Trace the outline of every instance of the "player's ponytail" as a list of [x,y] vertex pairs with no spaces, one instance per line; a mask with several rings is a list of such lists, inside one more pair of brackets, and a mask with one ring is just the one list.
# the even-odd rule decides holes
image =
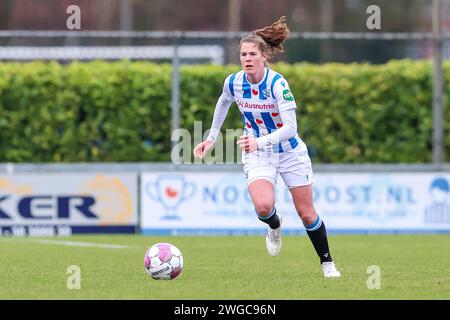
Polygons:
[[289,30],[286,24],[286,17],[282,16],[275,22],[270,26],[265,27],[261,29],[256,30],[255,33],[261,37],[273,50],[275,54],[279,52],[284,52],[283,43],[287,38],[289,34]]
[[258,44],[261,51],[267,55],[269,59],[275,55],[280,52],[284,52],[283,42],[286,40],[289,35],[289,30],[286,23],[286,17],[282,16],[275,22],[271,25],[260,29],[255,30],[241,40],[241,44],[244,42],[250,42]]

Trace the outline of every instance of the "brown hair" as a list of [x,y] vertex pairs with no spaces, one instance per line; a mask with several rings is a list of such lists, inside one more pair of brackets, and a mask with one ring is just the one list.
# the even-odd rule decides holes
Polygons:
[[245,42],[249,42],[257,44],[260,50],[267,55],[268,59],[272,58],[275,55],[280,52],[284,52],[283,42],[289,35],[289,30],[286,23],[286,17],[282,16],[275,22],[272,25],[253,31],[248,35],[241,39],[240,45]]

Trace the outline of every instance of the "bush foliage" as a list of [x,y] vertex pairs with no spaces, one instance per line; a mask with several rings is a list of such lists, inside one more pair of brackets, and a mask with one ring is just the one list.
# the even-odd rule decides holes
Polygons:
[[[121,162],[170,161],[171,141],[171,80],[172,70],[170,65],[128,61],[110,62],[95,61],[87,63],[74,62],[66,65],[39,62],[25,63],[0,63],[0,162]],[[327,163],[423,163],[432,161],[432,62],[402,60],[380,65],[358,64],[279,64],[271,66],[288,80],[298,106],[298,132],[308,145],[313,161]],[[224,79],[229,74],[239,70],[239,66],[189,65],[181,68],[181,126],[194,134],[194,121],[202,121],[203,131],[209,129],[217,99],[221,93]],[[233,104],[223,127],[233,129],[241,128],[242,124],[237,106]],[[445,151],[447,160],[450,154],[450,125],[448,100],[445,100]],[[445,93],[450,96],[450,64],[445,64]]]

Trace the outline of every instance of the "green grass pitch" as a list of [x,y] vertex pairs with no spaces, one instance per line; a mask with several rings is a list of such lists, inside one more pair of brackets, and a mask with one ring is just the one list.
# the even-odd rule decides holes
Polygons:
[[[198,300],[223,299],[227,300],[268,299],[294,300],[303,299],[450,299],[450,235],[330,235],[329,241],[333,257],[343,277],[336,279],[325,279],[313,248],[307,236],[284,236],[282,253],[277,258],[267,255],[263,236],[222,237],[187,237],[155,237],[135,235],[123,236],[74,236],[66,238],[19,238],[0,238],[0,299],[153,299]],[[154,280],[144,272],[143,257],[147,247],[158,242],[171,242],[182,251],[184,259],[184,269],[179,277],[171,281]],[[80,268],[80,289],[68,289],[67,280],[72,274],[67,268],[73,264]],[[114,244],[124,246],[120,248],[69,246],[54,242],[62,241],[101,244]],[[381,289],[369,288],[367,284],[375,274],[367,272],[373,265],[378,266],[380,271]]]

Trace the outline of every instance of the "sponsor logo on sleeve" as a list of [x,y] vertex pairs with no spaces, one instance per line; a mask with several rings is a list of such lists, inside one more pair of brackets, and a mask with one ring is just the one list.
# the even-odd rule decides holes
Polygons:
[[293,95],[292,94],[289,89],[285,89],[284,91],[283,89],[283,96],[285,100],[289,101],[293,101],[294,99]]

